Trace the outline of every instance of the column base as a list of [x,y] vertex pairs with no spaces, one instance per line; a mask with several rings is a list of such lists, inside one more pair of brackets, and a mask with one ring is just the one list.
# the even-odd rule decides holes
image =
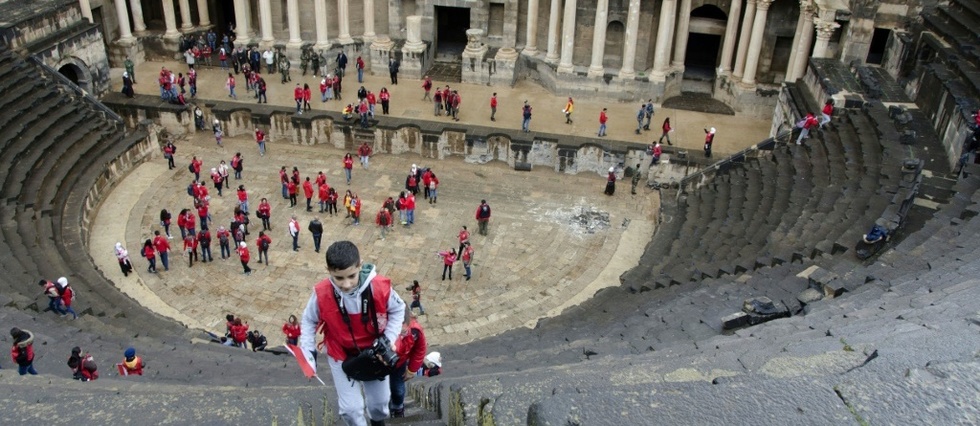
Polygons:
[[556,54],[556,56],[551,56],[549,55],[545,57],[545,62],[551,65],[555,65],[559,62],[559,58]]
[[570,64],[561,64],[557,67],[556,72],[560,74],[570,74],[574,73],[574,66]]
[[524,48],[521,52],[522,55],[529,56],[534,56],[538,54],[540,52],[535,48]]
[[286,44],[287,49],[299,49],[303,46],[303,41],[301,40],[288,40]]
[[590,67],[588,70],[587,76],[591,78],[600,78],[604,76],[605,74],[605,68],[603,67]]
[[164,39],[173,40],[178,40],[181,35],[182,34],[175,29],[172,32],[170,31],[165,32],[163,36]]
[[340,38],[338,39],[338,43],[345,45],[354,44],[355,40],[348,35],[346,38]]
[[667,71],[663,70],[653,70],[650,74],[650,80],[653,81],[662,82],[666,81],[666,79]]
[[621,80],[632,80],[636,78],[636,72],[632,70],[621,70],[618,76]]
[[314,44],[314,49],[319,51],[320,50],[326,50],[330,48],[332,44],[326,41],[321,41]]
[[362,40],[365,45],[370,45],[377,37],[378,36],[374,33],[369,33],[371,34],[365,34],[362,36]]
[[740,80],[736,82],[736,85],[740,88],[744,90],[751,90],[755,89],[757,85],[755,81],[744,81]]
[[180,32],[183,33],[187,33],[192,31],[196,28],[193,25],[189,24],[185,25],[182,25],[180,28]]

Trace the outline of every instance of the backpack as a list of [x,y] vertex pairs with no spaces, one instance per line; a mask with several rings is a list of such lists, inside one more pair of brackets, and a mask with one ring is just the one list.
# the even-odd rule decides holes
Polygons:
[[269,243],[267,239],[263,238],[260,241],[260,247],[263,251],[268,250],[269,246]]
[[482,206],[481,207],[481,218],[485,218],[489,216],[489,207],[488,205],[484,205]]
[[[189,172],[194,173],[195,171],[193,163],[192,163],[188,165],[188,168]],[[193,195],[192,193],[191,195]]]
[[228,233],[224,232],[219,232],[218,235],[219,240],[221,244],[227,244],[228,242]]

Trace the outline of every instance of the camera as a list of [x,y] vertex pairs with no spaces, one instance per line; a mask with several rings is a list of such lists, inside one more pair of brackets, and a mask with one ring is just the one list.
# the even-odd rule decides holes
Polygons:
[[389,367],[394,367],[397,363],[399,359],[398,355],[392,347],[390,342],[384,335],[375,340],[372,347],[367,351],[370,351],[372,355],[378,358]]

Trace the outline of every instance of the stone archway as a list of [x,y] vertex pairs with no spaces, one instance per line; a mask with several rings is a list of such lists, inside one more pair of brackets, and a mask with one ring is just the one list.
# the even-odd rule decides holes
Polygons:
[[700,80],[710,80],[714,78],[720,57],[722,39],[725,33],[728,17],[726,13],[716,6],[711,4],[706,4],[691,11],[690,19],[689,34],[685,57],[685,77]]
[[618,69],[622,67],[623,58],[622,56],[623,50],[620,46],[624,46],[625,40],[625,27],[623,23],[619,21],[612,21],[607,24],[604,53],[603,66],[606,68]]
[[58,72],[87,93],[93,93],[91,84],[92,82],[91,74],[86,65],[76,58],[70,58],[67,62],[60,65],[57,69]]

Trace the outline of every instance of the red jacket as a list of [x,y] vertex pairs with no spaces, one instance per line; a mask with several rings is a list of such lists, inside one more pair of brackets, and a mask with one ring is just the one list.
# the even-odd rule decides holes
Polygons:
[[[481,221],[488,221],[490,217],[491,213],[490,208],[488,204],[481,204],[476,210],[475,216],[476,220]],[[484,207],[486,208],[485,217],[481,217],[481,214]]]
[[310,101],[311,97],[311,89],[305,88],[304,87],[303,94],[303,99],[308,102]]
[[261,251],[263,246],[262,242],[265,241],[267,247],[271,246],[272,242],[272,240],[270,236],[266,234],[264,234],[256,239],[256,245]]
[[327,346],[327,353],[332,359],[343,361],[350,355],[356,354],[357,348],[363,349],[371,346],[376,338],[384,334],[384,329],[388,320],[387,315],[388,301],[391,294],[391,283],[389,278],[377,274],[371,282],[372,297],[378,322],[378,329],[374,328],[373,320],[362,324],[360,312],[348,312],[352,331],[341,332],[337,330],[348,330],[335,299],[333,286],[328,278],[317,284],[314,289],[319,310],[319,323],[317,330],[324,335],[323,345]]
[[[211,238],[210,232],[207,230],[201,230],[197,235],[197,243],[199,243],[206,246],[210,246]],[[197,245],[195,243],[195,248]]]
[[[257,143],[265,140],[265,133],[261,130],[256,130],[255,133],[255,138]],[[234,163],[234,159],[233,158],[233,163]],[[234,164],[233,165],[234,168]]]
[[153,259],[155,258],[155,254],[154,250],[152,246],[147,246],[143,248],[143,256],[149,260],[149,259]]
[[153,244],[157,252],[163,253],[164,252],[168,252],[170,248],[169,244],[166,238],[162,236],[156,236],[154,239]]
[[250,254],[248,248],[246,247],[244,248],[240,247],[236,250],[240,256],[241,261],[248,263],[250,259]]
[[670,131],[671,129],[670,123],[665,120],[662,126],[662,129],[664,133],[666,133]]
[[298,339],[301,334],[301,329],[299,324],[291,324],[287,322],[283,325],[282,330],[285,335],[287,339]]
[[490,98],[490,106],[493,108],[497,107],[497,99],[495,96]]
[[67,307],[71,307],[72,302],[74,294],[72,289],[70,286],[66,286],[63,291],[62,296],[62,300],[63,304]]
[[472,260],[472,256],[474,252],[474,250],[472,246],[466,246],[464,249],[462,255],[461,253],[461,258],[463,262],[468,264]]
[[248,198],[247,193],[244,189],[239,189],[241,190],[237,190],[237,196],[239,201],[242,202],[247,201]]
[[832,115],[834,108],[832,104],[825,104],[825,105],[822,110],[822,113],[828,115],[828,116]]
[[377,101],[375,94],[372,92],[368,92],[367,97],[367,101],[369,105],[374,105],[378,102]]
[[414,210],[416,207],[415,197],[414,194],[409,194],[406,198],[406,208],[409,210]]
[[247,333],[249,328],[248,324],[243,324],[239,325],[231,325],[231,336],[235,343],[239,344],[244,343],[247,339]]
[[417,372],[422,366],[427,348],[427,344],[425,336],[421,326],[414,317],[408,324],[408,332],[403,332],[399,335],[396,347],[396,351],[399,356],[399,360],[395,367],[399,368],[407,363],[409,372]]
[[607,116],[604,110],[603,112],[600,112],[599,120],[600,124],[605,124],[607,121]]
[[315,183],[317,187],[319,187],[325,184],[326,184],[326,177],[321,171],[317,176],[315,180]]
[[297,85],[295,89],[294,90],[294,100],[298,101],[302,101],[304,98],[304,93],[303,88]]
[[[12,345],[11,354],[12,361],[16,364],[25,366],[31,364],[34,358],[33,344],[29,344],[23,348],[19,348],[16,343]],[[18,357],[21,353],[23,350],[26,354],[26,362],[18,362]]]
[[440,252],[439,255],[443,257],[444,263],[446,265],[451,265],[456,262],[457,255],[451,252],[447,251],[445,252]]
[[343,161],[344,167],[346,169],[352,169],[353,167],[353,161],[352,157],[345,157]]
[[321,94],[323,94],[325,93],[328,86],[328,84],[326,81],[322,81],[319,86],[319,87]]
[[327,201],[327,200],[329,196],[329,191],[330,187],[329,186],[325,184],[321,184],[318,189],[318,197],[320,201]]
[[269,203],[265,202],[260,204],[258,207],[257,212],[264,216],[269,217],[271,214],[271,206]]
[[192,163],[191,163],[194,169],[195,173],[200,173],[201,168],[202,164],[203,164],[201,160],[193,160]]
[[185,215],[181,215],[179,214],[177,218],[177,224],[179,228],[186,228],[186,217]]
[[190,229],[192,229],[196,227],[196,220],[193,215],[189,211],[185,219],[185,228]]
[[188,234],[185,238],[183,242],[183,248],[185,251],[188,250],[192,250],[196,249],[198,245],[197,241],[194,236]]
[[361,156],[369,156],[373,153],[371,147],[366,144],[364,144],[358,148],[358,155]]
[[459,240],[461,244],[469,240],[469,231],[464,229],[459,232]]
[[378,213],[376,217],[376,224],[380,226],[388,226],[392,225],[392,218],[390,212],[386,209],[381,209]]
[[304,181],[302,185],[304,193],[305,198],[312,198],[313,194],[313,188],[312,184],[313,183],[308,180]]
[[291,179],[287,185],[287,190],[289,195],[295,195],[297,192],[297,187],[295,183],[294,183]]

